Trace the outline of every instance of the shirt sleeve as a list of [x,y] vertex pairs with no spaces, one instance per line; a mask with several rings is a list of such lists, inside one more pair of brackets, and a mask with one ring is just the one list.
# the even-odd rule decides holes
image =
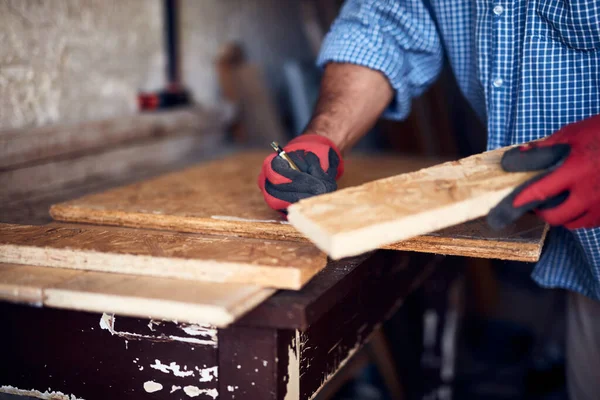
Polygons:
[[342,62],[360,65],[382,72],[387,78],[395,92],[394,98],[384,113],[384,117],[392,119],[405,119],[410,111],[411,99],[422,94],[439,75],[444,60],[440,38],[430,13],[421,0],[378,0],[347,0],[324,40],[317,62],[318,66],[322,68],[329,62]]
[[[596,228],[592,229],[580,229],[573,231],[585,256],[587,263],[587,267],[591,269],[590,274],[594,279],[593,285],[597,290],[597,295],[600,296],[600,228]],[[574,268],[581,268],[585,266],[571,266]]]

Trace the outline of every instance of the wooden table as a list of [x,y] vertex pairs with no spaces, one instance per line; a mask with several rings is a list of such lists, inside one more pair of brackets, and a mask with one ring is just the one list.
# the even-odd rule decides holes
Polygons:
[[[0,303],[0,320],[5,321],[0,330],[0,392],[13,392],[33,394],[59,392],[80,399],[240,399],[307,399],[324,396],[344,367],[351,364],[370,337],[439,266],[446,259],[435,255],[386,250],[381,250],[370,254],[331,263],[300,291],[280,291],[225,330],[207,326],[192,326],[172,321],[163,321]],[[35,224],[49,222],[48,208],[51,204],[182,167],[199,160],[192,159],[151,170],[145,169],[101,179],[97,178],[49,192],[2,204],[0,218],[2,222]],[[445,318],[436,327],[433,359],[441,359],[440,344]],[[439,384],[440,365],[422,367],[429,370],[421,376],[432,376],[433,387]],[[432,298],[447,299],[448,287],[434,284],[440,295]],[[421,369],[418,358],[408,369]],[[422,318],[420,311],[413,323],[420,326]],[[415,349],[420,349],[422,338],[416,337]]]
[[184,399],[188,397],[230,399],[309,399],[314,397],[366,342],[370,336],[435,269],[443,259],[433,255],[382,250],[368,255],[331,263],[301,291],[280,291],[227,329],[220,329],[163,321],[0,303],[0,318],[7,322],[0,332],[0,386],[6,391],[11,388],[60,392],[87,400],[127,398]]

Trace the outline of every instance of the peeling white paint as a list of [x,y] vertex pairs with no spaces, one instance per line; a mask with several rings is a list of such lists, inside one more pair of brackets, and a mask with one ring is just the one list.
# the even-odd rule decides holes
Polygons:
[[217,328],[209,325],[195,324],[190,324],[181,326],[180,327],[185,333],[191,336],[201,336],[207,338],[216,342],[217,340]]
[[175,336],[170,335],[168,338],[177,341],[205,345],[209,345],[213,347],[217,347],[217,341],[215,340],[206,340],[200,339]]
[[214,378],[218,377],[218,368],[219,367],[215,366],[213,367],[205,368],[201,368],[195,367],[199,374],[200,375],[199,382],[209,382],[213,380]]
[[295,337],[293,338],[288,350],[288,366],[287,370],[288,374],[288,379],[286,387],[286,394],[283,400],[299,400],[300,398],[299,384],[300,374],[300,359],[301,353],[300,330],[295,330]]
[[268,361],[264,360],[263,361],[263,365],[265,368],[268,364]]
[[269,220],[255,219],[251,219],[229,216],[221,216],[217,215],[215,216],[211,216],[212,219],[222,220],[226,221],[243,222],[266,223],[274,223],[288,225],[289,223],[288,221],[280,220]]
[[0,393],[12,394],[13,395],[35,397],[40,399],[57,400],[85,400],[72,394],[65,394],[59,391],[52,391],[49,387],[47,391],[43,392],[34,389],[26,390],[7,385],[2,385],[4,386],[0,386]]
[[157,321],[152,319],[151,318],[147,326],[151,330],[149,331],[154,331],[154,325],[158,326],[162,324],[162,322],[161,321]]
[[101,329],[106,330],[107,330],[112,334],[110,335],[114,335],[114,316],[113,314],[109,314],[103,313],[103,314],[100,320],[100,325]]
[[170,393],[174,393],[176,391],[181,389],[181,386],[172,385],[172,387]]
[[230,392],[232,392],[236,389],[232,386],[228,385],[227,388],[227,390]]
[[162,364],[160,360],[155,359],[155,363],[150,365],[151,368],[155,369],[167,374],[171,372],[176,376],[181,377],[186,377],[194,375],[194,371],[190,370],[191,371],[182,371],[180,366],[174,362],[172,362],[168,365]]
[[204,394],[209,396],[215,399],[218,397],[218,391],[215,389],[199,389],[199,388],[195,386],[190,385],[185,387],[184,386],[183,390],[187,396],[192,397],[196,397],[200,395],[200,394]]
[[216,334],[216,328],[215,330],[214,339],[212,336],[208,339],[203,339],[188,337],[183,337],[170,335],[168,336],[163,334],[155,336],[151,335],[146,335],[121,331],[116,331],[114,327],[115,325],[115,320],[114,315],[104,313],[101,318],[100,323],[100,327],[105,330],[108,330],[112,335],[116,335],[124,338],[128,340],[141,340],[164,341],[174,341],[197,344],[210,346],[213,347],[217,347]]
[[[349,350],[346,356],[337,366],[333,371],[325,376],[321,383],[321,386],[310,396],[309,400],[313,400],[319,393],[325,385],[329,382],[331,378],[333,378],[337,372],[341,370],[346,364],[354,355],[358,351],[361,346],[361,342],[362,338],[359,336],[357,341],[353,348]],[[371,333],[375,331],[377,327],[375,327]]]
[[185,386],[183,389],[186,395],[187,395],[190,397],[196,397],[200,395],[201,393],[199,388],[198,387],[189,385],[190,386]]
[[163,387],[162,384],[158,383],[154,381],[146,381],[143,386],[145,391],[149,393],[157,392],[158,391],[162,390]]

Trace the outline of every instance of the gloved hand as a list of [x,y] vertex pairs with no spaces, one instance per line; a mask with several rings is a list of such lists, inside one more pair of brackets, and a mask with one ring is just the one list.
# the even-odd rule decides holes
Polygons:
[[550,225],[563,226],[569,229],[590,228],[600,227],[600,116],[596,116],[567,125],[545,139],[506,151],[502,159],[502,166],[504,170],[511,172],[544,170],[541,174],[522,185],[498,204],[488,215],[488,222],[491,227],[499,229],[513,222],[525,213],[534,210],[536,214]]
[[294,170],[287,162],[275,153],[271,154],[264,160],[261,172],[258,179],[258,184],[268,205],[273,209],[286,214],[286,210],[289,205],[302,199],[337,190],[337,180],[343,175],[344,165],[342,156],[334,144],[326,137],[314,134],[305,134],[291,140],[283,149],[301,171]]

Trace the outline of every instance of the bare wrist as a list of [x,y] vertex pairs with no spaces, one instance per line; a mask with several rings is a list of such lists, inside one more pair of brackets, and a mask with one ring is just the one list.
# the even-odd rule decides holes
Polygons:
[[328,139],[333,143],[342,154],[349,150],[351,146],[349,138],[348,131],[338,125],[322,119],[313,119],[306,128],[304,132],[306,134],[314,134],[326,137]]

